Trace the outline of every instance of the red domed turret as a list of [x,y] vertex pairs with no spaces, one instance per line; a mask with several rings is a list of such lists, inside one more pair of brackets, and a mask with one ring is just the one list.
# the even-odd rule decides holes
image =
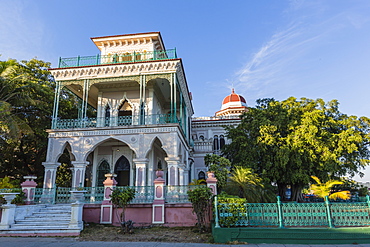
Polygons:
[[246,101],[243,96],[236,94],[235,95],[234,89],[232,89],[232,93],[224,98],[224,99],[222,103],[223,107],[228,104],[234,102],[238,104],[238,103],[242,104],[246,106]]
[[243,96],[239,95],[234,92],[234,89],[232,89],[232,93],[224,98],[221,109],[220,111],[216,112],[215,116],[226,116],[230,115],[237,116],[241,115],[244,112],[248,111],[246,101]]

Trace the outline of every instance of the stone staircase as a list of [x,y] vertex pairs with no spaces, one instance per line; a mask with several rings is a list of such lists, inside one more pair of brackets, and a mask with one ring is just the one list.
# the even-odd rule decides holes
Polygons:
[[17,206],[16,212],[15,223],[10,225],[9,229],[1,230],[0,235],[13,236],[78,236],[83,228],[71,223],[71,217],[72,211],[71,204],[56,204],[54,205],[31,205]]

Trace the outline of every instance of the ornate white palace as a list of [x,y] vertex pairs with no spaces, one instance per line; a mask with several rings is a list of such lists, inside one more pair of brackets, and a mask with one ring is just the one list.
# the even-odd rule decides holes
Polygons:
[[[60,58],[58,67],[50,70],[57,83],[56,89],[52,127],[49,131],[49,140],[46,160],[43,164],[45,168],[44,188],[52,188],[55,183],[57,169],[60,164],[59,158],[66,149],[69,153],[72,165],[72,187],[84,186],[89,187],[103,187],[104,173],[115,173],[118,186],[144,186],[153,184],[156,169],[163,169],[167,185],[186,185],[193,179],[205,178],[204,156],[209,153],[218,154],[222,146],[227,142],[223,125],[236,125],[240,122],[239,115],[247,110],[246,100],[233,92],[223,100],[221,111],[216,112],[215,117],[205,117],[191,118],[194,112],[182,62],[177,56],[175,49],[166,50],[161,36],[159,32],[133,34],[91,38],[100,51],[99,55],[86,57]],[[63,88],[67,88],[81,100],[77,119],[61,119],[58,115],[60,97],[63,97]],[[88,111],[88,105],[96,111]]]

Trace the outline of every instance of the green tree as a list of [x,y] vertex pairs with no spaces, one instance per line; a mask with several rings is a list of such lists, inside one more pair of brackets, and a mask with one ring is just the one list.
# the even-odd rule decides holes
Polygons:
[[339,104],[334,100],[327,103],[320,99],[314,100],[303,98],[299,100],[292,97],[281,102],[271,99],[258,100],[255,108],[251,108],[242,118],[241,124],[235,128],[227,127],[227,137],[233,141],[224,147],[224,154],[231,160],[232,164],[251,168],[264,178],[278,185],[279,195],[284,199],[286,186],[291,185],[292,193],[292,200],[302,200],[301,190],[310,183],[311,174],[325,180],[348,174],[352,176],[369,163],[370,152],[368,148],[370,141],[369,131],[370,121],[367,117],[358,118],[354,116],[348,116],[340,112],[338,108]]
[[[45,130],[51,128],[51,118],[52,114],[55,83],[49,71],[50,63],[35,59],[19,62],[11,59],[7,61],[0,61],[0,152],[0,177],[7,176],[12,176],[16,178],[20,178],[25,175],[36,175],[39,182],[42,182],[44,173],[42,162],[45,161],[47,146],[47,134]],[[59,116],[63,117],[71,115],[71,113],[76,111],[76,99],[71,93],[64,91],[61,99]]]
[[208,168],[208,170],[214,172],[214,174],[217,180],[217,189],[218,193],[220,193],[223,187],[226,185],[229,173],[230,173],[231,164],[229,160],[227,158],[213,154],[212,155],[208,154],[204,157],[205,164]]
[[344,181],[336,180],[330,180],[324,183],[321,182],[319,178],[315,176],[310,176],[315,180],[316,184],[311,184],[310,189],[316,197],[324,198],[327,196],[331,199],[340,199],[347,200],[351,198],[351,196],[350,191],[344,191],[332,192],[333,187],[336,185],[342,185]]

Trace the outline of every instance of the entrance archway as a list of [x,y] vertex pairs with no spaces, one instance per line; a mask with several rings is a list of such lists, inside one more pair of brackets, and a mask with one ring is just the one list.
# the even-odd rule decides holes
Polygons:
[[117,174],[116,180],[117,182],[117,186],[129,186],[130,182],[130,163],[128,159],[123,155],[117,160],[117,161],[114,168],[114,173]]

